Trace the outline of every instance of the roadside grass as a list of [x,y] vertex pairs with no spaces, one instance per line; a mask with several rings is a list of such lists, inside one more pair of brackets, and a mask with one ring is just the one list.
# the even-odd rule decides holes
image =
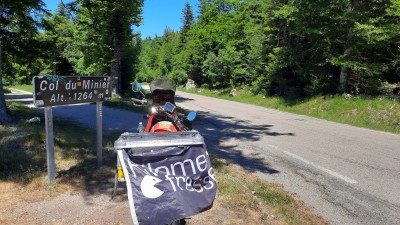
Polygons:
[[[0,198],[4,200],[0,204],[0,210],[20,204],[42,201],[46,199],[51,199],[67,191],[93,193],[100,185],[110,187],[115,169],[115,158],[105,152],[103,166],[96,167],[96,134],[93,130],[62,120],[54,120],[56,178],[55,182],[47,183],[47,172],[45,138],[45,131],[43,117],[43,113],[30,109],[21,104],[8,102],[14,124],[0,125]],[[267,223],[282,224],[328,224],[325,220],[318,216],[312,214],[301,201],[296,200],[295,196],[284,191],[282,187],[262,180],[237,166],[228,163],[224,160],[212,157],[213,164],[218,182],[217,203],[212,209],[222,207],[232,213],[231,221],[234,225],[236,220],[242,220],[249,224],[263,224]],[[112,147],[119,134],[115,133],[103,134],[104,147],[108,148]],[[36,115],[41,118],[42,123],[34,125],[27,125],[24,120]],[[6,137],[12,137],[16,138],[2,139]],[[218,219],[218,213],[213,215]],[[15,135],[23,133],[23,136]]]
[[11,93],[11,92],[8,88],[4,87],[3,91],[4,89],[4,93]]
[[[64,191],[83,187],[75,184],[84,184],[85,177],[89,176],[94,176],[99,173],[104,173],[104,170],[108,171],[110,177],[112,177],[115,165],[115,161],[105,157],[103,166],[99,169],[96,165],[96,133],[88,128],[82,127],[64,120],[54,120],[55,161],[57,174],[56,181],[52,183],[47,183],[47,156],[45,142],[45,131],[43,113],[30,109],[23,105],[18,103],[7,102],[14,124],[0,125],[0,198],[8,200],[0,203],[0,209],[22,202],[40,201],[41,200],[54,197],[64,192]],[[113,141],[117,139],[118,134],[103,134],[103,142],[105,147],[109,147],[113,145]],[[41,124],[27,124],[25,120],[37,115],[41,120]]]
[[15,85],[11,86],[7,86],[6,88],[9,89],[16,89],[25,91],[33,93],[33,85]]
[[180,87],[179,90],[186,92],[234,101],[246,103],[284,111],[292,113],[305,115],[350,125],[372,129],[396,133],[400,133],[400,103],[399,99],[393,99],[382,97],[358,96],[352,96],[350,97],[337,95],[325,96],[317,96],[306,99],[287,99],[279,97],[267,97],[260,95],[253,95],[249,90],[238,90],[235,97],[229,95],[229,90],[214,91],[205,89],[198,88],[189,90]]

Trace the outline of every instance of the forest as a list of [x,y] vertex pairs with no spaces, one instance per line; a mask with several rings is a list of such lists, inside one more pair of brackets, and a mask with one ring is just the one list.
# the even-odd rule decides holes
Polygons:
[[142,23],[143,0],[76,0],[66,4],[61,1],[56,12],[48,12],[42,0],[0,0],[0,93],[1,97],[0,108],[5,106],[3,86],[18,84],[29,84],[35,75],[50,75],[113,76],[113,93],[117,96],[129,91],[131,83],[136,80],[146,82],[159,77],[169,77],[184,85],[188,79],[194,80],[198,86],[211,89],[236,88],[248,88],[255,94],[302,97],[323,94],[347,93],[368,95],[397,94],[400,90],[400,0],[250,0],[198,0],[198,12],[193,12],[192,7],[188,2],[182,5],[182,25],[179,31],[166,28],[163,35],[142,39],[136,27]]
[[159,76],[167,76],[183,83],[189,78],[194,80],[197,84],[214,89],[223,88],[240,88],[244,86],[250,87],[254,93],[284,96],[306,96],[330,93],[344,93],[375,95],[390,91],[400,83],[400,0],[316,0],[312,1],[264,0],[200,0],[198,17],[194,19],[190,4],[186,3],[183,12],[183,24],[181,30],[177,32],[166,29],[163,36],[143,40],[136,79],[148,81]]

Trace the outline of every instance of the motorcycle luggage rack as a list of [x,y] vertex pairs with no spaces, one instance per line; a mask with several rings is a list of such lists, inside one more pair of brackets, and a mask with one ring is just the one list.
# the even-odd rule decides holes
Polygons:
[[[120,135],[118,139],[114,143],[114,149],[117,151],[121,151],[130,149],[133,153],[134,152],[138,153],[151,151],[161,147],[180,146],[184,146],[205,145],[203,136],[199,132],[195,130],[190,131],[176,132],[154,133],[129,133],[127,132]],[[112,195],[111,200],[116,196],[119,182],[125,182],[124,178],[119,177],[119,174],[122,173],[121,163],[117,156],[117,170],[115,174],[114,186]]]
[[181,146],[204,145],[204,139],[198,131],[192,130],[193,131],[176,132],[154,133],[128,133],[128,132],[121,134],[119,138],[115,141],[114,145],[114,149],[118,150],[127,149],[132,149],[136,152],[141,152],[148,151],[152,149],[160,147],[177,146]]

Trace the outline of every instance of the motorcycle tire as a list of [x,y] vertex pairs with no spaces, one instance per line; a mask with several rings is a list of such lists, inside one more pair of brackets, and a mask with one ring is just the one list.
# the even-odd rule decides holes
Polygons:
[[166,225],[185,225],[186,223],[185,219],[179,219],[181,220],[174,221]]

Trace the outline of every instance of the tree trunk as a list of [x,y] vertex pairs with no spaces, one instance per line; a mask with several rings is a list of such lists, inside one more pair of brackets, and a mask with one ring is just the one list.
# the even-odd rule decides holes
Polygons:
[[121,95],[121,51],[119,43],[119,41],[115,36],[113,39],[113,47],[114,51],[113,56],[113,60],[111,66],[112,86],[112,96],[115,97],[120,97]]
[[[345,66],[342,66],[341,69],[339,83],[338,92],[341,94],[346,92],[348,81],[348,74],[350,70],[351,69]],[[352,44],[354,40],[354,36],[352,30],[350,30],[354,27],[349,27],[349,33],[348,33],[346,38],[347,44],[351,45]],[[358,0],[352,0],[351,2],[351,6],[350,11],[352,11],[353,12],[358,10],[360,6],[360,1]],[[350,46],[346,48],[344,52],[344,56],[345,58],[351,56],[352,52],[351,46]]]
[[[342,65],[340,74],[339,85],[338,92],[341,94],[345,93],[347,89],[348,80],[348,76],[349,68]],[[349,48],[345,50],[344,55],[346,57],[350,55],[351,53],[351,49]],[[352,35],[349,34],[348,38],[348,41],[352,41]]]
[[341,94],[346,92],[347,82],[348,72],[348,68],[343,66],[344,67],[341,67],[340,77],[339,84],[338,92]]
[[2,44],[0,39],[0,123],[4,123],[12,121],[11,120],[7,112],[7,109],[5,100],[5,96],[3,87],[2,76]]

